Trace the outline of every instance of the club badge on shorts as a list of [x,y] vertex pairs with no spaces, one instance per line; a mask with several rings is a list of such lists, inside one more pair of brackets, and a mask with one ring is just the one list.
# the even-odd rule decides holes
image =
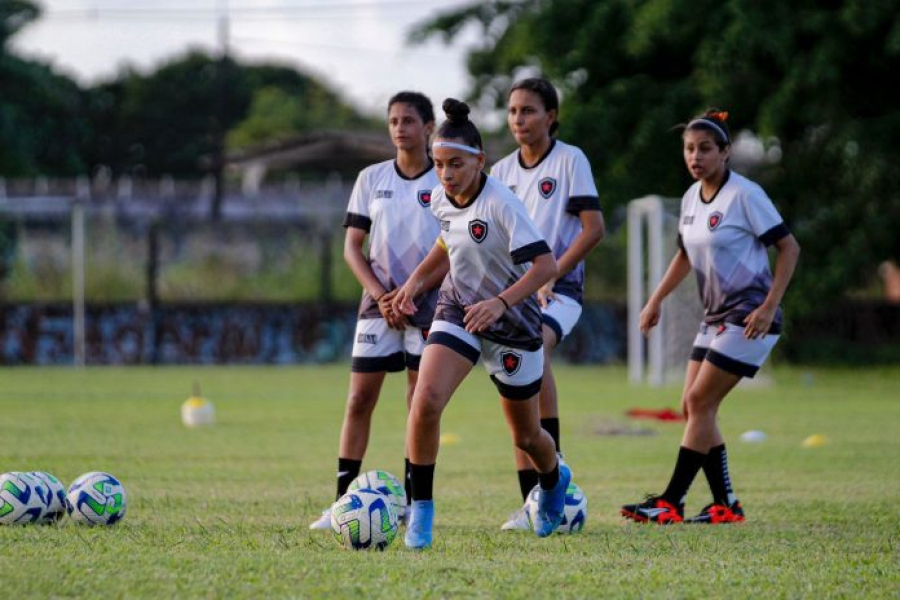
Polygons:
[[720,224],[723,218],[722,212],[717,211],[710,214],[708,218],[708,228],[711,230],[715,230]]
[[539,191],[542,196],[547,199],[553,194],[557,186],[557,182],[554,178],[547,177],[539,181]]
[[505,351],[500,354],[501,364],[504,372],[509,376],[514,375],[520,368],[522,361],[522,355],[512,351]]
[[430,206],[431,200],[431,194],[432,194],[431,190],[419,190],[417,194],[417,199],[421,206],[426,207]]
[[482,220],[476,219],[469,222],[468,226],[468,230],[473,240],[478,243],[483,242],[487,235],[488,231],[488,224]]

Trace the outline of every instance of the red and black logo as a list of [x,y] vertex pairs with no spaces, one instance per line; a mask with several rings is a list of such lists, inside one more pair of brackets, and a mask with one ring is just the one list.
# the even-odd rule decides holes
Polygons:
[[430,330],[429,328],[424,328],[420,330],[423,340],[427,342],[427,340]]
[[708,222],[708,229],[712,230],[716,229],[720,224],[723,218],[723,216],[721,212],[716,211],[709,215]]
[[488,233],[488,224],[482,220],[476,219],[469,222],[468,229],[470,235],[475,242],[480,243],[484,241]]
[[505,351],[500,354],[501,366],[504,372],[509,376],[514,375],[520,368],[522,361],[522,355],[512,351]]
[[542,196],[547,199],[553,194],[557,187],[557,181],[552,178],[548,177],[539,181],[539,191]]
[[716,333],[715,336],[718,337],[724,333],[725,333],[727,329],[725,323],[720,323],[717,327]]
[[432,193],[431,190],[419,190],[417,196],[418,202],[424,207],[430,206]]

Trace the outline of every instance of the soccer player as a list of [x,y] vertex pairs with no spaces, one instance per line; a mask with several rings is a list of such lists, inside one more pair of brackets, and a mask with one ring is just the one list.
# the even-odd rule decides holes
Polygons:
[[557,275],[557,266],[551,250],[519,200],[505,185],[484,173],[485,156],[479,130],[469,121],[467,104],[448,98],[442,106],[448,118],[437,131],[433,145],[434,163],[442,186],[434,191],[432,209],[440,222],[441,234],[433,248],[392,301],[395,311],[410,315],[415,309],[414,301],[434,276],[445,276],[421,364],[420,377],[414,393],[407,432],[407,443],[411,465],[412,500],[405,538],[406,545],[417,550],[431,545],[434,513],[433,480],[438,449],[441,414],[458,386],[481,357],[500,395],[502,407],[516,446],[525,452],[538,472],[540,492],[534,530],[539,537],[549,536],[559,525],[563,517],[565,493],[572,476],[565,465],[559,463],[552,437],[540,427],[538,400],[544,366],[541,333],[541,315],[535,292]]
[[[566,335],[570,334],[582,312],[584,273],[583,259],[604,237],[604,222],[589,162],[582,151],[553,137],[558,127],[559,102],[557,93],[551,82],[541,78],[530,78],[514,83],[508,94],[507,123],[519,146],[518,150],[502,159],[492,167],[491,174],[509,187],[522,201],[552,250],[557,261],[559,274],[537,291],[542,313],[542,334],[544,353],[544,368],[539,400],[541,425],[554,439],[556,450],[560,453],[560,431],[557,390],[551,367],[551,354]],[[532,488],[538,483],[538,474],[524,453],[516,450],[516,463],[521,494],[524,502]],[[530,529],[524,504],[500,527],[505,530]]]
[[[754,377],[778,340],[782,325],[780,304],[799,258],[799,246],[765,192],[755,183],[730,170],[727,165],[732,144],[725,112],[709,111],[683,125],[683,156],[689,172],[696,181],[683,196],[679,224],[678,251],[640,315],[640,328],[645,334],[659,322],[662,301],[693,270],[696,276],[705,313],[689,359],[681,404],[686,424],[674,471],[664,493],[647,497],[644,502],[622,506],[621,515],[636,521],[663,524],[684,521],[684,505],[687,492],[700,468],[704,470],[714,501],[686,523],[730,523],[744,521],[744,511],[733,491],[723,436],[717,425],[717,412],[724,398],[743,377]],[[767,247],[774,246],[777,251],[774,274],[770,271]]]
[[[396,158],[370,166],[360,173],[352,193],[344,223],[346,229],[344,257],[363,289],[353,347],[349,392],[340,438],[337,474],[336,499],[343,495],[354,478],[358,476],[368,443],[372,416],[387,372],[407,371],[407,407],[416,383],[421,355],[436,303],[439,280],[430,283],[408,315],[395,314],[391,308],[391,300],[412,271],[427,254],[439,232],[438,223],[430,208],[432,190],[438,182],[428,150],[435,123],[432,102],[423,94],[405,91],[392,96],[388,105],[388,129],[397,151]],[[310,529],[330,529],[330,508],[310,525]],[[363,249],[367,236],[369,240],[368,257]],[[407,486],[409,462],[406,458]]]

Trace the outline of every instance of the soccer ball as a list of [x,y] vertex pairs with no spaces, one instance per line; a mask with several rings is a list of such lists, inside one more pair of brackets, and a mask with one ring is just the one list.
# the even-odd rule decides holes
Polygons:
[[348,492],[331,506],[331,525],[334,536],[338,543],[347,548],[355,550],[384,550],[392,543],[399,529],[398,521],[388,497],[374,490],[368,489],[361,489]]
[[8,472],[0,475],[0,524],[26,524],[40,521],[46,509],[46,502],[43,500],[49,496],[49,492],[41,481],[24,472]]
[[56,477],[49,473],[38,471],[26,473],[30,476],[40,481],[47,492],[42,499],[46,508],[40,520],[41,523],[49,523],[58,521],[66,514],[66,491],[64,486]]
[[112,475],[102,472],[89,472],[78,477],[69,487],[66,498],[67,511],[73,521],[89,525],[113,525],[124,517],[127,506],[127,496],[124,486]]
[[405,489],[401,481],[389,472],[378,470],[372,470],[358,476],[348,485],[347,491],[353,491],[363,489],[369,489],[374,490],[388,497],[398,521],[402,520],[405,516],[407,505],[407,499]]
[[[573,534],[581,531],[585,524],[587,513],[587,499],[583,492],[574,482],[570,482],[566,492],[563,522],[555,532],[565,534]],[[532,527],[538,511],[538,498],[540,486],[535,486],[530,492],[526,501],[526,513]]]

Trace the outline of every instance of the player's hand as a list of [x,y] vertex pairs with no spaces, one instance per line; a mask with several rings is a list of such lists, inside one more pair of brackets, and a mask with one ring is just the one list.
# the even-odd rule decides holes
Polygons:
[[498,296],[466,307],[464,319],[465,330],[470,333],[476,333],[487,330],[506,310],[506,306]]
[[393,299],[397,294],[399,290],[395,289],[384,293],[378,300],[378,307],[382,315],[391,329],[404,330],[408,324],[408,318],[403,314],[394,310],[392,306]]
[[745,317],[744,321],[745,327],[745,338],[750,339],[764,338],[769,331],[778,307],[769,307],[764,303]]
[[650,300],[640,313],[640,331],[646,336],[652,328],[658,324],[661,313],[661,305],[657,302]]
[[402,287],[397,290],[395,294],[391,299],[391,309],[394,314],[399,315],[411,315],[415,314],[416,310],[414,299],[420,291],[422,286],[409,279]]
[[556,281],[555,279],[551,279],[537,291],[537,296],[541,307],[546,308],[550,302],[556,299],[556,294],[552,291]]

